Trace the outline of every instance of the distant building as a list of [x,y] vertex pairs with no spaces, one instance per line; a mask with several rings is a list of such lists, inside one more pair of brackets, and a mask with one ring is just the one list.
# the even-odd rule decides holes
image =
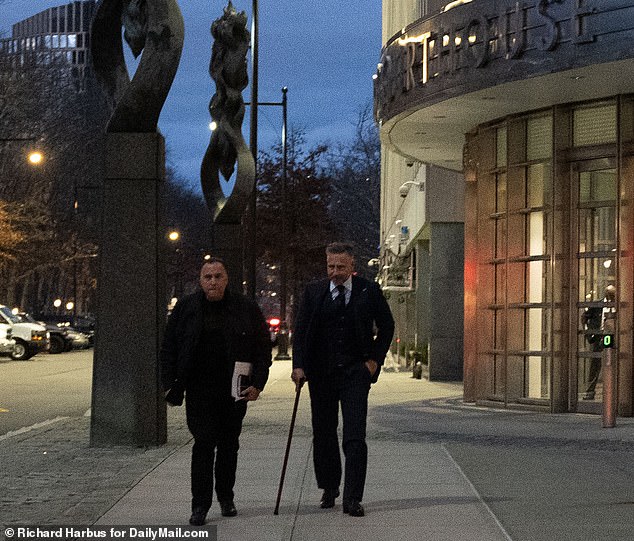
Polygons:
[[[634,416],[634,141],[634,0],[583,2],[576,0],[477,0],[440,3],[434,0],[383,0],[383,44],[375,78],[375,110],[384,146],[382,193],[382,243],[386,282],[411,307],[406,326],[427,329],[431,348],[437,336],[444,344],[464,343],[464,400],[481,405],[559,412],[601,413],[604,393],[601,364],[602,313],[615,315],[616,331],[609,343],[616,348],[618,415]],[[435,223],[441,220],[441,232],[450,233],[451,209],[464,203],[464,257],[456,233],[448,246],[449,234],[434,242]],[[420,255],[406,259],[417,240],[430,243],[430,271],[420,272]],[[464,334],[460,336],[454,319],[457,302],[448,300],[464,288]],[[460,285],[449,279],[438,289],[436,277],[455,277],[456,265],[464,258],[464,278]],[[606,295],[607,286],[616,287],[616,298]],[[411,280],[412,276],[426,280],[422,288]],[[430,373],[436,354],[430,350]],[[461,355],[454,346],[451,355]]]
[[50,8],[12,25],[11,37],[0,39],[0,75],[12,74],[32,63],[37,66],[48,65],[55,62],[69,67],[79,89],[83,89],[85,78],[89,71],[90,24],[96,8],[96,0],[74,1],[65,5]]

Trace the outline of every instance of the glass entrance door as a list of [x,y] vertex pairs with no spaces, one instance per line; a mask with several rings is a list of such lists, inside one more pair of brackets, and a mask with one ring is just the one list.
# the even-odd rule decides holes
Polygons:
[[576,330],[576,343],[572,344],[572,352],[576,357],[576,370],[573,369],[573,379],[571,387],[573,405],[577,402],[577,411],[596,411],[602,400],[601,360],[602,356],[601,339],[602,327],[605,313],[614,306],[613,299],[608,299],[605,292],[608,285],[616,285],[616,266],[617,262],[616,225],[617,176],[614,160],[602,159],[574,164],[572,178],[576,180],[573,190],[577,202],[576,214],[572,226],[574,241],[572,245],[576,253],[577,268],[573,279],[577,280],[578,298],[571,316],[577,320],[570,323]]

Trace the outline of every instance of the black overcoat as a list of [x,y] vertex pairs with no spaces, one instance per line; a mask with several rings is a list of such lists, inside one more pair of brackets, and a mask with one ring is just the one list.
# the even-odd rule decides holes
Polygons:
[[[271,363],[271,350],[272,346],[268,329],[264,316],[255,302],[240,294],[227,290],[224,298],[229,316],[226,322],[225,332],[228,358],[233,362],[239,361],[252,363],[252,385],[261,390],[266,384]],[[203,319],[204,291],[199,291],[181,299],[176,305],[168,320],[160,352],[161,380],[164,391],[171,389],[184,390],[189,368],[192,364],[203,328]]]

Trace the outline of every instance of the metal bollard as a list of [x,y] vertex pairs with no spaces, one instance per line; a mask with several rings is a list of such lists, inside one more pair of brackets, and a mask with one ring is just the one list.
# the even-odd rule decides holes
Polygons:
[[[610,310],[604,315],[603,330],[603,354],[602,359],[603,381],[603,406],[602,419],[604,428],[611,428],[616,426],[616,412],[617,408],[616,391],[617,386],[618,354],[615,342],[616,318],[616,308]],[[614,286],[611,285],[606,288],[606,292],[605,296],[608,302],[615,302],[616,298],[616,291]]]

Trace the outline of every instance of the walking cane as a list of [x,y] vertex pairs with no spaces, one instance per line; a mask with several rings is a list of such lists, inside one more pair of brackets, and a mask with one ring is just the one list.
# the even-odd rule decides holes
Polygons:
[[283,485],[288,461],[289,454],[292,438],[298,407],[301,390],[301,386],[296,388],[296,392],[294,404],[286,448],[282,469],[274,514],[274,515],[278,515]]

